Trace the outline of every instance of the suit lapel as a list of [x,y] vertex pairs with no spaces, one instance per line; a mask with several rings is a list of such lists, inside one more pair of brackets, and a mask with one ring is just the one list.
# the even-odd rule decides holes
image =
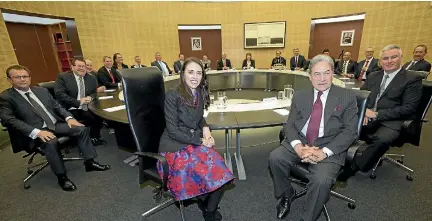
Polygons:
[[329,119],[333,112],[336,108],[338,104],[338,100],[337,99],[339,95],[337,93],[336,88],[333,84],[330,89],[329,93],[327,97],[324,113],[324,128],[326,128],[326,125]]
[[[14,97],[18,100],[18,103],[25,103],[25,105],[27,105],[29,109],[35,113],[35,114],[39,116],[39,115],[31,104],[17,91],[13,88],[12,89],[11,88],[12,92],[12,93]],[[34,93],[33,89],[32,92]]]
[[[384,91],[381,95],[380,98],[384,96],[390,89],[392,87],[396,84],[398,84],[399,79],[400,79],[404,76],[405,72],[404,69],[401,69],[392,80],[388,85]],[[380,83],[381,85],[381,82]]]
[[[305,98],[303,98],[305,102],[304,103],[305,104],[304,108],[301,108],[301,112],[304,117],[303,116],[303,120],[300,125],[301,125],[300,128],[304,126],[311,115],[313,107],[314,101],[314,89],[312,88],[309,92]],[[301,102],[299,103],[303,103],[304,102]]]
[[72,86],[72,92],[75,92],[72,94],[76,96],[73,97],[77,97],[78,95],[78,93],[79,89],[75,78],[74,73],[71,73],[69,76],[70,85]]

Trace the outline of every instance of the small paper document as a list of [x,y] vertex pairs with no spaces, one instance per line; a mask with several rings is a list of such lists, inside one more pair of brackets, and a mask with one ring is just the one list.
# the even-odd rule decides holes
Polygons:
[[114,89],[107,89],[103,92],[114,92],[116,90]]
[[351,78],[343,77],[338,78],[341,80],[349,80]]
[[289,115],[289,111],[285,109],[274,109],[273,111],[283,116],[285,116]]
[[104,111],[111,112],[117,111],[125,109],[125,105],[122,105],[114,107],[104,109]]
[[343,82],[346,84],[356,84],[353,82]]
[[209,112],[209,111],[204,110],[204,112],[203,117],[206,118],[208,116]]
[[112,96],[104,96],[97,98],[100,100],[111,99],[114,97]]
[[351,88],[355,90],[360,90],[360,88]]

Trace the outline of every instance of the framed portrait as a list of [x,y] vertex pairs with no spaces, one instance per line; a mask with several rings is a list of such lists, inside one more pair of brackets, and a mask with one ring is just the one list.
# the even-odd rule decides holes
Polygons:
[[343,30],[342,32],[341,30],[340,46],[353,46],[355,31],[356,30]]
[[192,49],[193,51],[197,51],[202,50],[202,44],[201,37],[191,37],[191,41]]

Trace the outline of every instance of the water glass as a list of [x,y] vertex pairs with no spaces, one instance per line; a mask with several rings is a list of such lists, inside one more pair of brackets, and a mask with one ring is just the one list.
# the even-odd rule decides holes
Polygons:
[[214,104],[214,95],[212,94],[210,95],[209,96],[210,100],[210,104]]
[[284,86],[284,99],[288,99],[291,100],[293,96],[294,92],[294,89],[291,87],[293,86],[288,84]]
[[217,91],[218,98],[221,97],[225,97],[226,95],[225,91]]
[[218,108],[223,109],[227,107],[227,97],[225,96],[221,97],[218,97]]
[[277,99],[282,100],[283,100],[285,96],[284,92],[285,93],[284,91],[280,91],[279,90]]

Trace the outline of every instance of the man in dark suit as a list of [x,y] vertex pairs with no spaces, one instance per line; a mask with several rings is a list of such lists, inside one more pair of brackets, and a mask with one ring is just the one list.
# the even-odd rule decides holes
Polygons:
[[181,69],[184,63],[184,54],[180,53],[179,56],[179,60],[175,61],[173,65],[174,67],[174,71],[176,74],[180,74]]
[[354,78],[354,74],[357,66],[356,62],[351,60],[351,53],[349,52],[345,52],[343,56],[343,60],[339,62],[335,71],[335,73],[344,77]]
[[301,220],[306,221],[315,221],[321,213],[323,206],[329,199],[330,189],[335,182],[338,173],[345,160],[347,150],[357,137],[358,110],[356,97],[353,91],[332,84],[334,65],[330,57],[325,55],[317,55],[311,61],[310,79],[314,88],[300,91],[295,93],[292,102],[290,113],[284,128],[285,137],[280,146],[271,152],[269,158],[269,167],[272,175],[274,187],[274,194],[276,199],[281,199],[277,207],[277,219],[284,219],[290,210],[290,206],[294,198],[295,192],[290,183],[290,167],[303,163],[308,163],[310,172],[307,176],[309,180],[308,188]]
[[361,139],[366,141],[369,145],[361,156],[357,157],[356,162],[359,169],[364,172],[369,171],[380,158],[389,148],[389,147],[397,138],[405,120],[410,120],[414,119],[417,107],[419,103],[422,92],[422,87],[421,78],[411,74],[401,67],[402,55],[402,51],[400,47],[396,45],[388,45],[382,50],[382,54],[380,60],[383,70],[369,75],[361,89],[371,91],[367,103],[367,110],[366,110]]
[[75,185],[66,175],[66,170],[58,149],[56,136],[72,136],[78,138],[78,147],[85,161],[84,163],[86,171],[104,171],[110,168],[108,165],[102,165],[93,160],[97,154],[90,140],[89,133],[89,129],[85,127],[74,119],[71,114],[64,109],[60,105],[50,94],[47,89],[39,87],[30,87],[31,80],[29,71],[26,67],[18,65],[13,65],[6,70],[7,80],[11,83],[13,87],[2,92],[0,96],[0,118],[5,126],[21,133],[23,138],[27,141],[28,147],[23,147],[24,150],[35,146],[40,145],[53,172],[57,175],[59,185],[66,191],[72,191],[76,189]]
[[87,72],[88,74],[94,76],[96,80],[98,85],[97,92],[104,92],[106,88],[105,86],[101,85],[99,85],[99,81],[97,79],[97,73],[93,70],[92,61],[89,59],[85,59]]
[[275,66],[277,64],[281,64],[282,66],[286,66],[286,59],[283,57],[281,57],[281,51],[276,51],[276,57],[272,59],[271,67]]
[[70,111],[75,118],[82,122],[88,127],[90,127],[90,136],[92,143],[96,146],[106,144],[106,142],[101,139],[100,131],[103,125],[102,119],[95,115],[90,111],[88,111],[88,104],[96,98],[97,94],[96,92],[97,88],[97,80],[94,76],[87,74],[86,65],[85,61],[81,59],[74,59],[72,62],[72,70],[73,71],[59,74],[55,86],[55,96],[59,103],[66,109]]
[[370,73],[381,70],[381,69],[378,65],[378,61],[380,60],[373,57],[374,53],[374,52],[373,48],[369,47],[366,49],[365,56],[366,54],[366,59],[359,62],[357,66],[355,74],[355,78],[359,80],[365,80]]
[[130,67],[133,68],[141,68],[146,67],[145,65],[141,64],[141,60],[140,56],[136,56],[134,57],[135,63],[135,64]]
[[332,60],[335,64],[335,70],[336,68],[336,64],[335,60],[330,54],[330,53],[329,49],[325,48],[324,50],[323,48],[323,53],[322,54],[326,55],[332,58]]
[[151,62],[151,66],[155,66],[159,68],[159,70],[161,70],[164,76],[167,76],[173,74],[173,73],[170,69],[168,65],[165,61],[162,61],[162,58],[161,53],[157,52],[155,54],[155,61]]
[[104,56],[103,58],[104,66],[103,66],[98,70],[97,75],[99,85],[104,86],[107,88],[116,88],[120,86],[121,86],[121,78],[119,73],[113,67],[113,63],[112,58],[108,56]]
[[294,56],[290,58],[290,69],[294,71],[295,70],[299,70],[303,71],[306,64],[306,60],[304,56],[302,55],[300,55],[299,50],[300,49],[297,48],[293,49]]
[[227,57],[226,53],[222,53],[222,55],[221,59],[217,61],[217,70],[227,70],[232,69],[232,66],[229,58],[228,60]]
[[427,46],[425,45],[419,45],[417,46],[416,46],[413,52],[413,60],[408,62],[404,64],[402,68],[406,70],[419,71],[431,72],[431,65],[428,61],[424,60],[424,57],[427,53]]

